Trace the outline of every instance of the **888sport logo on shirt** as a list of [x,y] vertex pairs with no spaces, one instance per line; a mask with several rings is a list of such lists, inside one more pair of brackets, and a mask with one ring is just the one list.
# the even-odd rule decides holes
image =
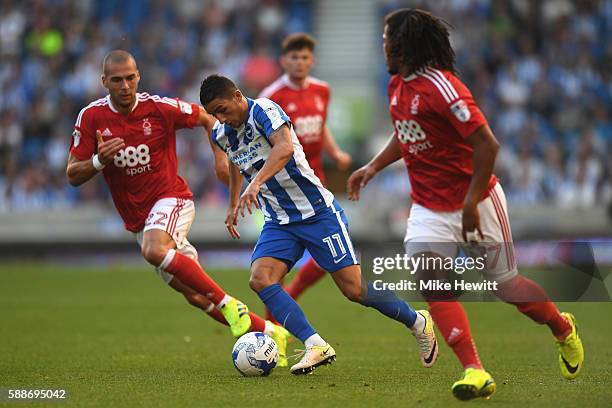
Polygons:
[[395,120],[394,125],[398,140],[403,144],[411,144],[408,149],[410,153],[416,155],[422,151],[433,147],[432,143],[428,140],[425,132],[417,121],[413,119],[408,120]]
[[144,173],[144,172],[152,170],[150,162],[151,158],[148,144],[141,144],[137,146],[128,146],[124,149],[122,149],[115,155],[113,163],[116,167],[125,168],[126,175],[131,176]]

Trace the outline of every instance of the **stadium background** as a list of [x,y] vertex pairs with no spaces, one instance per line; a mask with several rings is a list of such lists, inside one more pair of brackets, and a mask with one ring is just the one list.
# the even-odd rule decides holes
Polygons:
[[[434,371],[421,370],[406,330],[343,300],[328,278],[301,299],[304,309],[340,353],[336,366],[299,381],[280,370],[262,381],[241,381],[228,360],[232,343],[227,331],[164,286],[140,256],[133,236],[124,231],[100,176],[76,190],[65,181],[65,163],[73,125],[80,108],[105,93],[99,82],[102,56],[112,48],[126,48],[136,56],[142,76],[140,90],[197,101],[200,79],[216,71],[234,78],[251,97],[281,73],[277,62],[281,39],[291,31],[309,31],[318,39],[316,75],[332,84],[330,125],[341,146],[353,155],[356,168],[382,146],[391,131],[386,104],[386,70],[382,53],[382,16],[399,6],[421,6],[447,19],[454,27],[451,34],[461,76],[474,93],[502,146],[496,169],[507,194],[522,272],[558,271],[548,256],[558,239],[599,242],[600,277],[610,289],[612,166],[612,1],[443,0],[439,1],[339,0],[324,1],[276,0],[163,1],[159,0],[0,0],[0,406],[5,388],[67,388],[74,406],[193,406],[204,400],[208,406],[289,406],[404,406],[411,401],[423,406],[451,405],[450,384],[459,377],[460,369],[446,345]],[[497,406],[609,406],[612,357],[609,346],[611,303],[584,302],[560,305],[578,316],[588,354],[584,374],[570,385],[557,374],[557,353],[550,338],[512,308],[498,303],[466,303],[481,356],[498,381]],[[242,243],[231,242],[223,224],[227,190],[215,180],[209,148],[200,131],[180,131],[178,143],[180,171],[196,195],[198,210],[190,239],[197,245],[203,265],[221,285],[262,313],[261,303],[246,285],[249,254],[263,221],[258,217],[241,220]],[[346,176],[327,164],[330,186],[344,203],[358,250],[401,243],[409,208],[409,186],[403,165],[398,163],[375,178],[357,204],[345,201]]]
[[[311,31],[319,41],[315,75],[330,82],[332,89],[330,125],[342,147],[351,153],[359,166],[382,145],[391,130],[386,107],[386,70],[381,48],[382,16],[398,6],[422,6],[447,19],[454,26],[452,37],[461,76],[472,90],[502,145],[496,169],[508,196],[512,225],[516,238],[568,238],[609,235],[612,191],[612,25],[612,2],[583,0],[509,1],[464,0],[422,2],[357,0],[313,1],[144,1],[21,1],[3,0],[0,4],[0,239],[5,246],[21,243],[103,243],[132,242],[115,213],[101,176],[79,188],[69,186],[65,178],[65,163],[74,121],[82,106],[106,93],[99,83],[100,63],[107,50],[124,47],[136,56],[142,76],[140,90],[197,101],[200,80],[209,73],[219,72],[234,78],[251,97],[281,73],[278,63],[280,41],[286,34],[297,31]],[[181,131],[178,140],[180,170],[196,196],[200,208],[192,235],[195,242],[223,243],[229,240],[222,223],[227,191],[214,177],[210,151],[199,130]],[[407,213],[409,187],[402,164],[377,176],[358,205],[346,205],[356,241],[401,238]],[[342,199],[347,175],[328,167],[330,186]],[[246,220],[247,242],[256,238],[261,220]]]

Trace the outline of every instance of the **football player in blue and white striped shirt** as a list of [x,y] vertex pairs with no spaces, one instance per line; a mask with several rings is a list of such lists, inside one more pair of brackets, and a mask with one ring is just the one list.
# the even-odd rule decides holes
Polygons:
[[[416,311],[389,290],[377,290],[362,280],[360,266],[357,260],[348,231],[348,223],[343,210],[328,190],[324,188],[308,164],[289,118],[277,104],[266,98],[252,99],[245,97],[230,79],[217,75],[212,75],[203,80],[200,90],[201,104],[219,121],[214,125],[212,138],[229,157],[230,175],[230,204],[225,222],[229,232],[236,239],[241,238],[236,228],[239,212],[243,217],[245,209],[251,214],[254,207],[262,210],[266,221],[252,255],[250,285],[278,321],[305,344],[306,350],[300,361],[291,368],[293,374],[308,374],[317,366],[331,363],[337,357],[334,350],[309,323],[300,307],[284,290],[279,283],[307,249],[318,264],[331,274],[336,284],[345,296],[351,300],[376,309],[410,328],[417,339],[423,365],[429,368],[436,361],[438,351],[432,320],[427,311]],[[241,195],[242,175],[249,183]]]

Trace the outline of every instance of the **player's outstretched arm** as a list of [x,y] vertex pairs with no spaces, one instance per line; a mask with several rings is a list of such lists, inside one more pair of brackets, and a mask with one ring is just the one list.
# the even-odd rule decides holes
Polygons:
[[98,144],[98,153],[91,158],[86,160],[79,160],[71,154],[69,155],[66,173],[68,179],[71,185],[75,186],[79,186],[87,181],[97,174],[104,166],[110,162],[118,151],[126,146],[122,138],[115,138],[105,141],[102,138],[100,131],[96,131],[96,136]]
[[259,209],[259,203],[257,198],[261,185],[265,183],[285,167],[293,155],[294,150],[289,125],[286,123],[281,126],[269,136],[269,140],[272,145],[270,153],[263,166],[244,191],[241,196],[238,205],[238,209],[243,217],[245,207],[251,215],[252,213],[251,205]]
[[229,185],[229,171],[227,155],[223,152],[219,146],[212,141],[212,133],[213,126],[216,120],[213,116],[208,114],[202,106],[199,106],[199,110],[198,125],[204,127],[207,133],[207,139],[208,141],[214,156],[214,164],[216,177],[226,185]]
[[347,182],[347,188],[349,199],[353,201],[359,200],[360,190],[365,187],[370,180],[380,171],[401,158],[401,151],[395,134],[392,134],[389,140],[385,146],[369,163],[352,173]]
[[462,222],[462,233],[464,241],[468,241],[468,234],[478,230],[481,239],[483,239],[477,206],[486,190],[494,168],[495,161],[499,148],[499,144],[488,125],[483,125],[471,135],[467,139],[473,148],[473,173],[471,181],[464,203]]
[[334,161],[336,165],[339,170],[346,170],[350,167],[352,160],[350,155],[342,150],[337,144],[328,126],[325,124],[323,131],[323,148],[330,156]]

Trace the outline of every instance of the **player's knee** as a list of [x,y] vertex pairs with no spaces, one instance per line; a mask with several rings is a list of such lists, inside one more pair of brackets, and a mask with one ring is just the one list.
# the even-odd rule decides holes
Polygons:
[[250,278],[249,283],[250,288],[257,293],[269,286],[275,283],[269,278],[267,274],[260,271],[256,271],[251,274]]
[[[420,287],[420,293],[427,302],[439,302],[455,300],[459,294],[452,290],[442,289],[434,287],[431,283],[433,282],[444,281],[448,280],[448,271],[434,269],[430,270],[419,269],[416,273],[417,278],[422,284]],[[429,256],[438,256],[434,254]]]
[[498,283],[496,292],[494,291],[495,295],[501,300],[507,303],[513,304],[517,304],[523,301],[527,300],[521,290],[521,279],[520,275],[506,281]]
[[167,254],[168,249],[164,247],[156,245],[148,245],[143,245],[141,253],[146,261],[155,266],[159,266],[162,262]]

